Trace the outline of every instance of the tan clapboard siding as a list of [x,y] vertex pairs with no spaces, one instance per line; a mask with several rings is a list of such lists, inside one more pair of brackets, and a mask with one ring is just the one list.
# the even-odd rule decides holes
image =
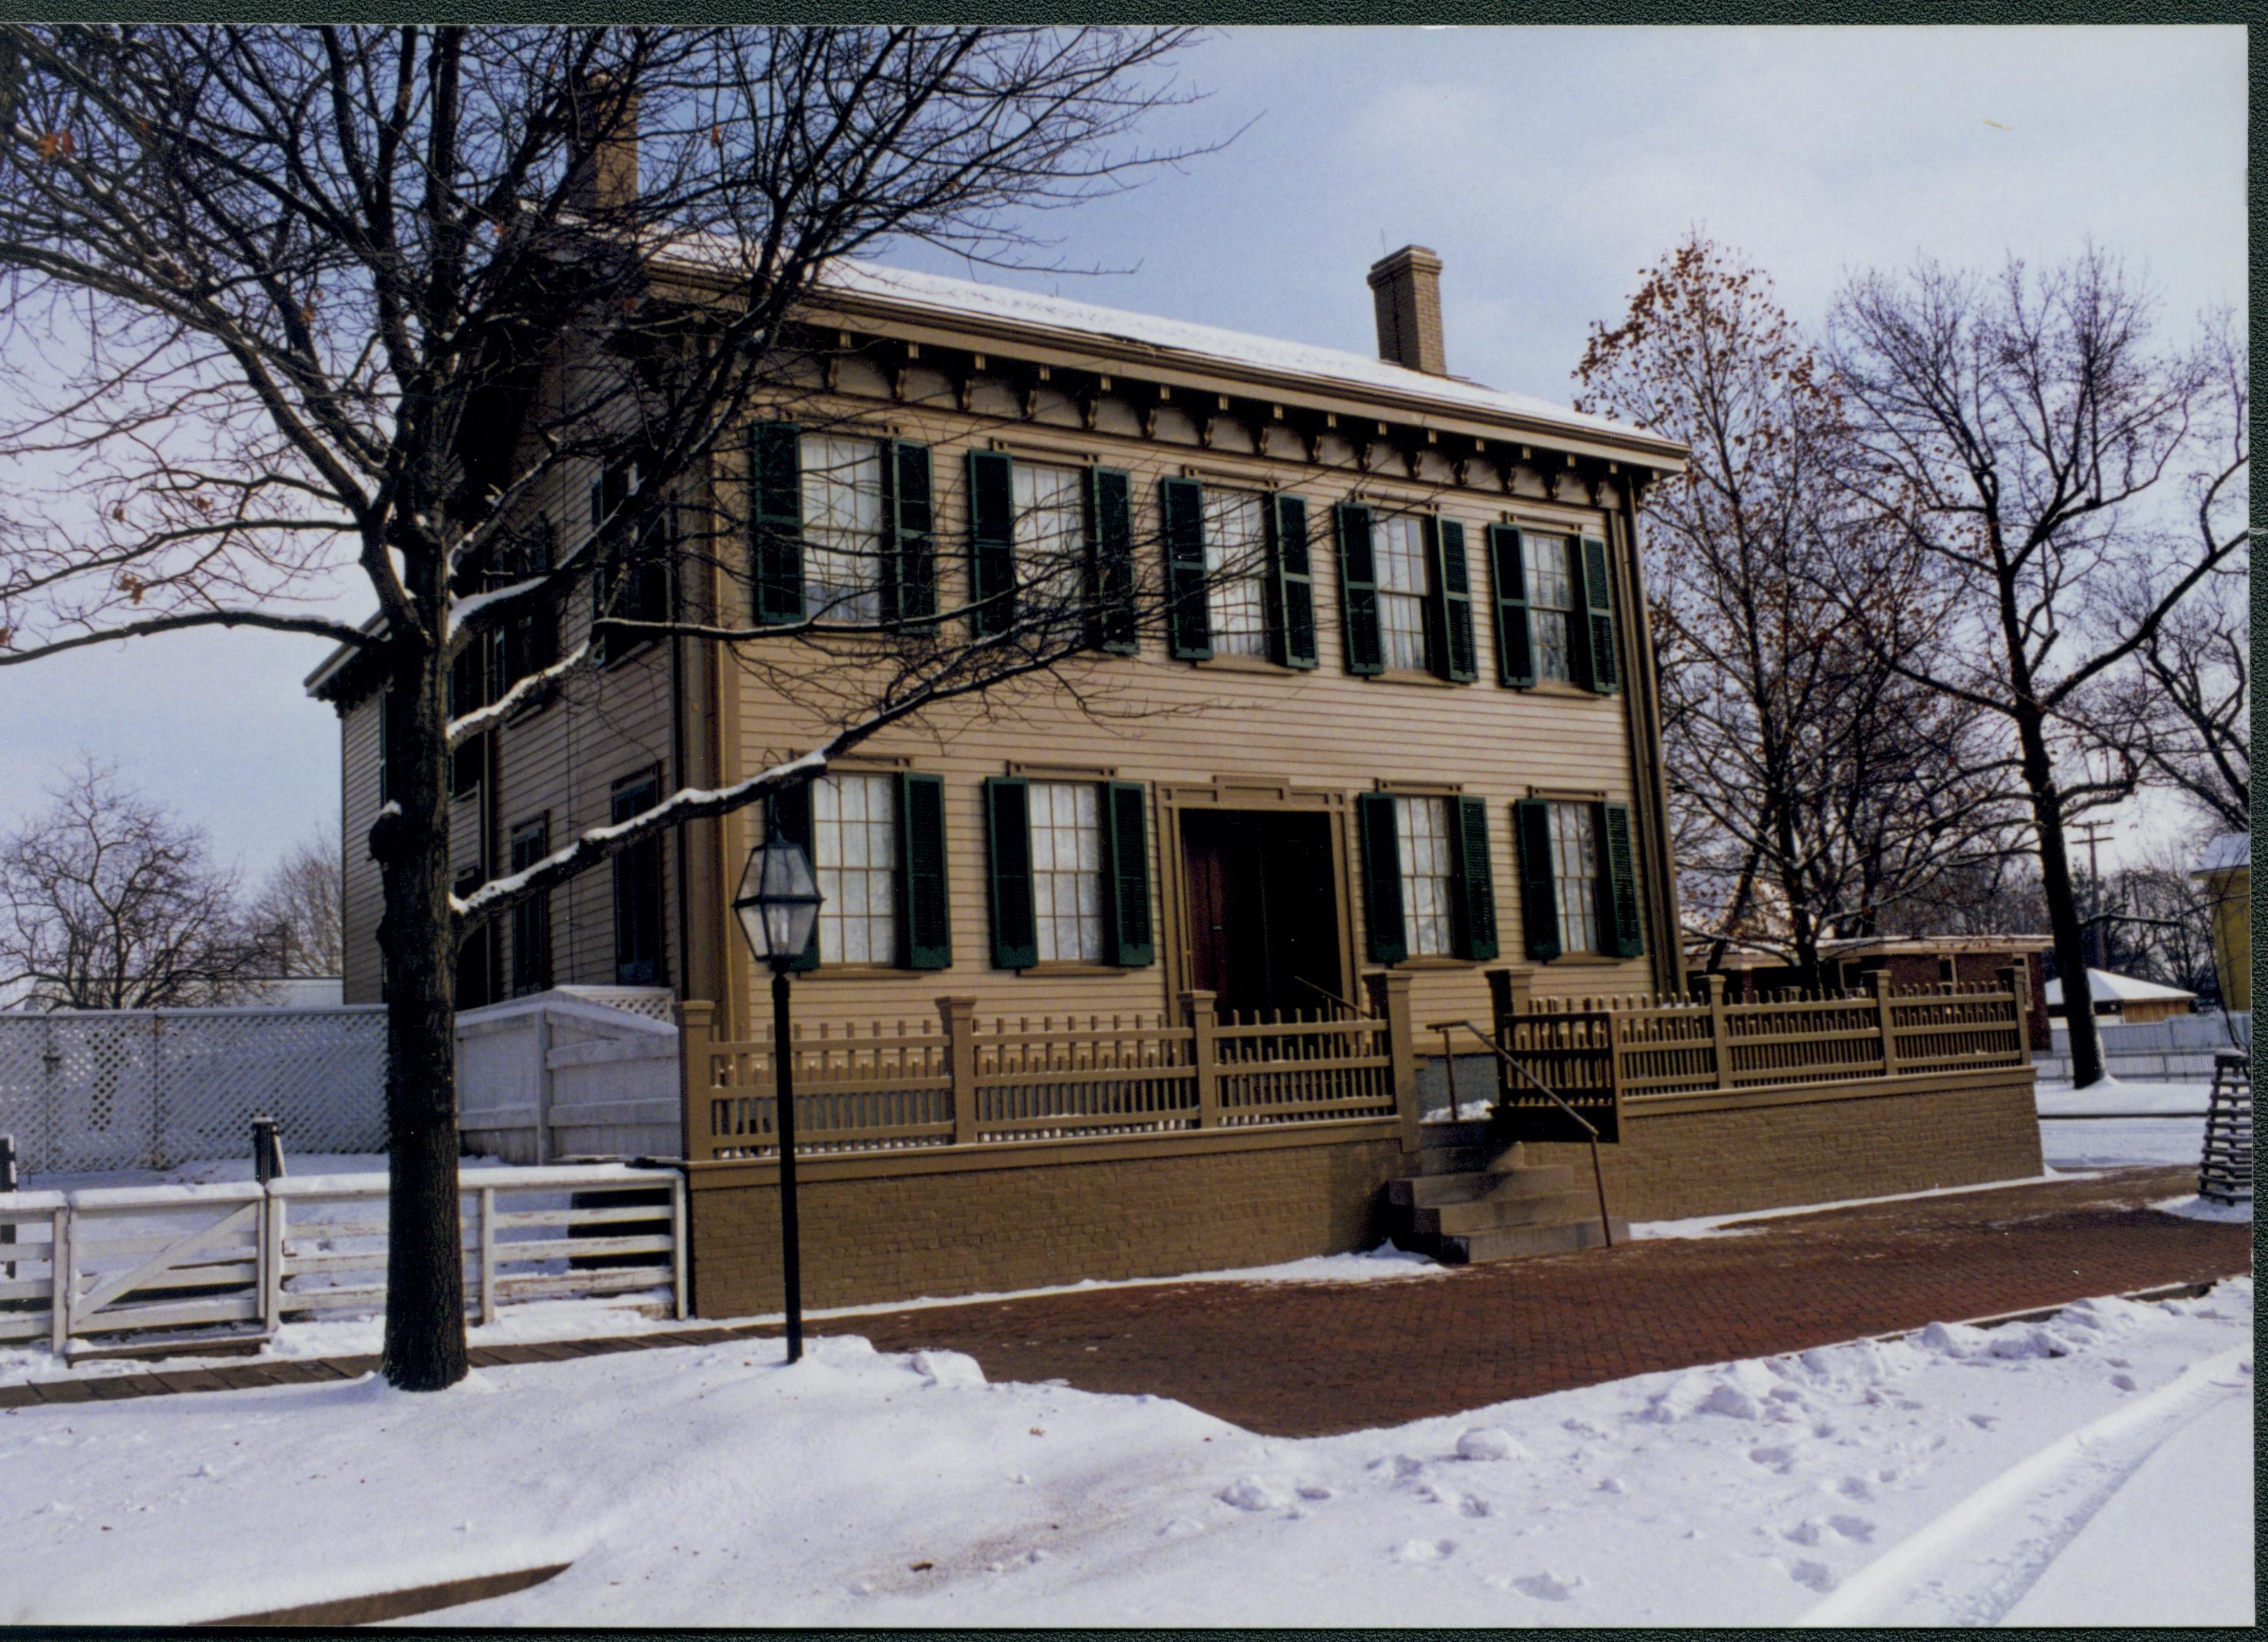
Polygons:
[[383,908],[379,867],[370,858],[366,838],[378,810],[379,711],[376,697],[370,697],[342,714],[342,802],[343,1000],[351,1005],[379,1002],[380,964],[375,932]]
[[[1624,701],[1558,684],[1517,691],[1498,686],[1484,526],[1509,517],[1533,531],[1608,535],[1604,514],[1532,493],[1509,497],[1454,489],[1447,463],[1429,454],[1422,468],[1436,482],[1333,472],[1226,451],[1229,438],[1197,449],[1195,420],[1160,415],[1157,442],[1104,439],[1078,429],[983,426],[978,437],[1026,460],[1075,463],[1074,443],[1133,473],[1137,547],[1154,577],[1159,477],[1187,472],[1220,489],[1295,490],[1308,501],[1319,658],[1314,672],[1284,671],[1246,661],[1194,665],[1168,659],[1161,639],[1145,638],[1141,658],[1075,663],[1065,675],[1107,697],[1110,721],[1081,713],[1044,681],[1018,685],[992,697],[992,713],[954,704],[875,736],[858,753],[946,776],[954,964],[947,971],[852,976],[821,969],[799,980],[799,1020],[835,1027],[876,1019],[933,1019],[938,997],[974,993],[982,1010],[1034,1015],[1149,1011],[1170,1006],[1164,939],[1181,921],[1159,910],[1160,963],[1140,970],[1078,975],[992,969],[981,782],[1017,761],[1102,767],[1152,786],[1152,894],[1163,893],[1155,788],[1261,775],[1346,797],[1387,785],[1452,787],[1487,799],[1501,962],[1527,968],[1510,805],[1539,789],[1634,803],[1636,777]],[[1432,510],[1465,523],[1479,681],[1467,686],[1344,674],[1331,508],[1358,489],[1379,504]],[[933,446],[941,607],[968,596],[964,451],[973,420],[893,406],[888,418],[898,437],[928,440]],[[751,772],[811,745],[827,728],[818,718],[753,683],[743,686],[736,774]],[[1416,1020],[1484,1019],[1489,1002],[1480,966],[1419,960],[1411,966]],[[1643,959],[1564,961],[1535,969],[1539,996],[1651,990],[1654,968]],[[1367,973],[1359,886],[1349,886],[1354,963]],[[1350,877],[1360,858],[1350,815],[1340,821]],[[754,828],[741,826],[733,849],[744,849]]]

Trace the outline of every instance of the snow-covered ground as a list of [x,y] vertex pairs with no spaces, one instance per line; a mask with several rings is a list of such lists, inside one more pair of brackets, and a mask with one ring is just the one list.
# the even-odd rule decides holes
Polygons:
[[2251,1622],[2251,1282],[2238,1279],[2195,1301],[2083,1301],[2050,1322],[1989,1330],[1937,1325],[1913,1337],[1633,1379],[1344,1437],[1263,1439],[1167,1400],[986,1382],[972,1360],[947,1351],[880,1356],[858,1339],[823,1339],[792,1370],[771,1343],[666,1350],[482,1372],[452,1394],[418,1397],[365,1381],[0,1412],[0,1623],[177,1623],[568,1560],[574,1566],[545,1586],[429,1618],[481,1624],[1692,1624]]
[[[2210,1099],[2211,1085],[2198,1082],[2127,1082],[2108,1078],[2079,1091],[2067,1083],[2041,1081],[2036,1093],[2044,1162],[2055,1170],[2145,1164],[2197,1165],[2202,1152],[2203,1115]],[[2088,1113],[2166,1113],[2194,1116],[2124,1118],[2055,1118],[2059,1115]]]

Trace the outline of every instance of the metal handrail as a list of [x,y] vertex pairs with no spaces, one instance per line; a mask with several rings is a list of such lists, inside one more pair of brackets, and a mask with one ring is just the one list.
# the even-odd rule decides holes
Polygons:
[[1346,1010],[1351,1017],[1359,1020],[1364,1018],[1361,1009],[1351,1001],[1301,976],[1291,976],[1295,984],[1302,986]]
[[1557,1093],[1515,1061],[1495,1039],[1469,1020],[1429,1023],[1426,1029],[1441,1031],[1444,1042],[1445,1077],[1448,1086],[1452,1115],[1457,1110],[1452,1058],[1448,1053],[1449,1034],[1459,1027],[1473,1034],[1507,1068],[1521,1076],[1552,1101],[1586,1131],[1588,1139],[1605,1246],[1615,1246],[1598,1149],[1600,1142],[1599,1130]]

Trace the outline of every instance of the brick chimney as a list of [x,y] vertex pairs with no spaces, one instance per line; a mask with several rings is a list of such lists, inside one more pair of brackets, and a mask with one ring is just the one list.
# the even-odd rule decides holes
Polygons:
[[1366,277],[1373,292],[1380,356],[1384,359],[1429,374],[1446,375],[1439,283],[1443,261],[1429,247],[1406,246],[1373,264]]
[[566,201],[572,210],[596,213],[629,205],[637,200],[639,191],[638,96],[634,92],[626,97],[616,92],[614,76],[601,70],[575,94],[574,113],[581,148],[588,144],[588,151],[570,180]]

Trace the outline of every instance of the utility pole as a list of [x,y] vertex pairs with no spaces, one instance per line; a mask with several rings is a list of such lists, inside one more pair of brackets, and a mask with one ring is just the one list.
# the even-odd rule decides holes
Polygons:
[[2068,830],[2088,846],[2089,860],[2089,887],[2090,916],[2084,925],[2087,933],[2085,962],[2091,968],[2107,968],[2102,932],[2102,889],[2097,848],[2102,839],[2112,830],[2105,822],[2090,821],[2073,824]]

